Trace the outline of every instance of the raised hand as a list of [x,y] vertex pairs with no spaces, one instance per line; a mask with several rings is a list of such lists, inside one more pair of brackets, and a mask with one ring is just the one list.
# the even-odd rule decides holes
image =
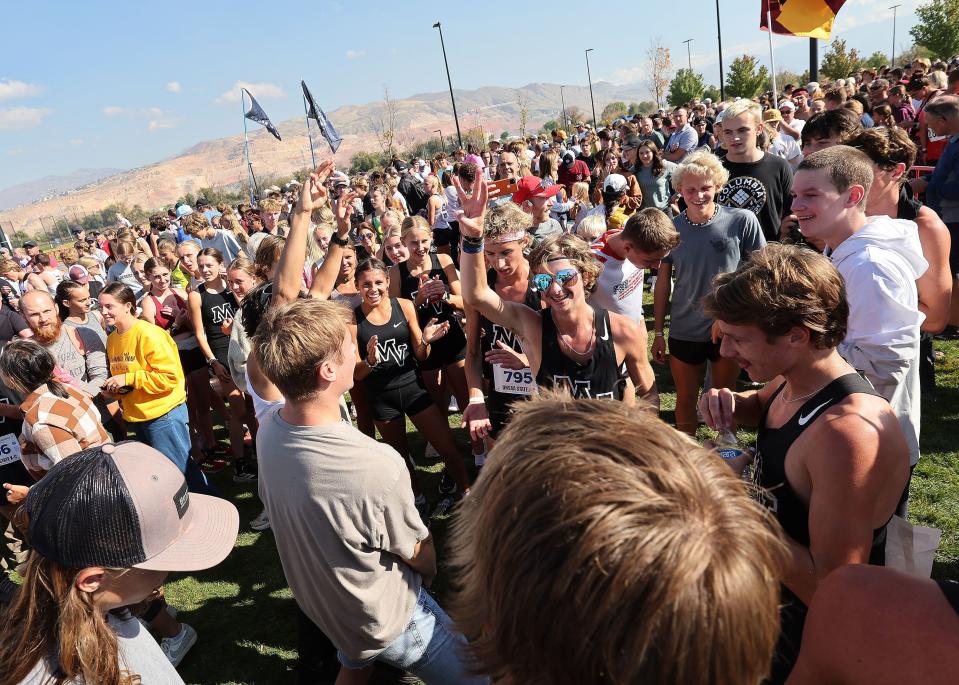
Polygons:
[[371,366],[375,366],[379,363],[377,346],[378,340],[378,336],[374,335],[370,339],[367,344],[367,357],[366,355],[367,363]]
[[423,340],[424,344],[429,345],[446,335],[450,327],[449,321],[444,321],[443,323],[437,324],[437,319],[433,318],[423,329]]
[[329,195],[325,185],[326,180],[335,169],[335,163],[331,160],[325,160],[311,173],[304,184],[299,198],[298,207],[302,212],[309,212],[323,205]]
[[350,190],[342,195],[339,199],[334,202],[334,212],[336,220],[338,234],[344,235],[350,231],[350,218],[353,212],[353,202],[360,196],[354,191]]
[[453,182],[458,194],[461,209],[457,213],[461,233],[473,238],[482,237],[486,210],[489,197],[489,188],[485,179],[480,178],[475,182],[471,193],[466,190],[458,177],[454,174]]

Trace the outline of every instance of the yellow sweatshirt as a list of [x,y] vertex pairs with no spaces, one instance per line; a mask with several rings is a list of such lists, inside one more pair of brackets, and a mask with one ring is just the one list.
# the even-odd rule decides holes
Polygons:
[[108,336],[107,353],[111,375],[125,374],[125,385],[134,387],[132,391],[120,397],[124,419],[133,422],[142,422],[159,418],[183,402],[186,398],[184,376],[175,343],[167,332],[155,325],[139,319],[132,328],[122,334],[115,331]]

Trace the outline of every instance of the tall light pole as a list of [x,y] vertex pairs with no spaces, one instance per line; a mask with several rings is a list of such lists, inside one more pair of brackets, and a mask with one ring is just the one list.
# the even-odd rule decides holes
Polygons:
[[688,66],[691,73],[692,72],[691,59],[690,44],[694,39],[690,38],[682,42],[687,45]]
[[717,29],[718,49],[720,78],[719,82],[720,96],[721,101],[725,100],[724,77],[724,73],[722,55],[721,24],[720,19],[720,9],[719,0],[716,0],[716,15]]
[[563,127],[564,132],[569,133],[568,129],[569,123],[568,118],[566,112],[564,94],[563,92],[564,86],[560,84],[561,98],[563,117]]
[[588,79],[591,102],[591,106],[593,122],[594,127],[598,125],[598,122],[596,117],[592,86],[591,79],[589,64],[589,58],[588,53],[594,49],[590,48],[585,50]]
[[439,33],[441,40],[441,44],[451,97],[452,106],[457,133],[458,144],[461,149],[463,147],[461,134],[453,91],[445,48],[445,44],[442,33],[441,22],[437,21],[432,27],[439,29]]
[[888,8],[893,10],[893,36],[891,60],[890,64],[890,68],[895,68],[895,53],[896,45],[895,47],[896,33],[896,26],[897,8],[902,6],[898,4]]
[[442,132],[440,129],[434,130],[438,135],[440,144],[440,146],[441,150],[445,150],[445,144],[443,139]]

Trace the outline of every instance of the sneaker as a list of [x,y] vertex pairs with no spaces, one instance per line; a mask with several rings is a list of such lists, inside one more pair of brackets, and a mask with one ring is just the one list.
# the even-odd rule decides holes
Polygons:
[[248,484],[256,483],[258,479],[257,472],[244,463],[238,463],[235,469],[233,480],[235,483]]
[[427,442],[424,451],[424,458],[428,460],[436,460],[441,457],[436,449],[431,443]]
[[457,487],[455,481],[450,477],[445,469],[442,472],[441,479],[438,486],[439,494],[448,495],[454,493]]
[[452,494],[445,497],[438,502],[432,512],[431,517],[435,519],[442,518],[448,515],[452,508],[462,499],[462,495],[458,494]]
[[255,531],[262,531],[270,529],[271,525],[267,511],[264,509],[257,517],[250,522],[250,527]]
[[448,408],[448,413],[452,414],[460,412],[459,406],[455,397],[451,397]]
[[203,458],[199,465],[202,471],[206,473],[217,473],[227,466],[227,460],[217,456],[213,450],[207,448],[202,451]]
[[473,454],[475,468],[479,469],[485,465],[486,458],[488,453],[484,452],[481,454]]
[[414,502],[415,507],[424,522],[429,521],[430,515],[430,507],[425,495],[419,494],[421,495],[416,496]]
[[197,639],[197,633],[189,624],[182,623],[180,633],[174,637],[163,638],[160,643],[161,650],[173,666],[177,667],[195,643]]

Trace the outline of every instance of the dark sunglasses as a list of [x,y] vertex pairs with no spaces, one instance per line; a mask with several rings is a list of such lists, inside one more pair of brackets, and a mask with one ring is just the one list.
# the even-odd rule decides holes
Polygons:
[[561,286],[565,286],[575,281],[579,273],[574,269],[565,269],[553,274],[536,274],[530,280],[534,291],[541,292],[545,292],[550,288],[554,281],[558,282]]

